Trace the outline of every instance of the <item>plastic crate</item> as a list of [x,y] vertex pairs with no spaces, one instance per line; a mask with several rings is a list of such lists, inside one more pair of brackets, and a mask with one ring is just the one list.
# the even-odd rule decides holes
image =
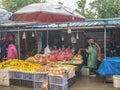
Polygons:
[[23,76],[23,80],[35,81],[34,80],[34,73],[30,72],[22,72]]
[[[34,90],[48,90],[48,82],[34,82]],[[43,87],[43,83],[44,84],[47,83],[46,87]]]
[[22,72],[18,71],[10,71],[9,73],[10,79],[22,79]]
[[73,85],[76,81],[76,76],[73,77],[69,79],[68,80],[68,85],[69,87]]
[[65,75],[60,75],[50,74],[49,77],[49,84],[63,84],[68,82],[66,73]]
[[21,86],[30,88],[34,88],[34,81],[21,80]]
[[68,90],[68,84],[67,83],[65,84],[60,84],[62,85],[58,84],[49,84],[49,90]]
[[21,86],[22,86],[22,81],[19,79],[10,79],[10,85]]
[[19,86],[21,87],[25,87],[34,88],[34,82],[32,81],[23,80],[17,79],[10,79],[10,85]]
[[48,82],[48,73],[35,73],[34,76],[34,80],[37,82]]

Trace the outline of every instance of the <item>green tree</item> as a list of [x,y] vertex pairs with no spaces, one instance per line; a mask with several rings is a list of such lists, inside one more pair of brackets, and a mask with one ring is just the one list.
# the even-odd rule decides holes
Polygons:
[[94,0],[91,4],[90,2],[91,9],[95,11],[96,13],[97,18],[115,18],[120,17],[120,0],[101,0],[103,1],[99,0]]
[[120,17],[120,0],[95,0],[89,4],[90,6],[89,10],[88,8],[87,10],[85,6],[86,4],[86,0],[79,0],[77,4],[78,4],[78,8],[77,11],[80,11],[78,12],[86,17],[86,19],[103,18],[116,18]]
[[2,0],[2,4],[5,9],[11,12],[14,12],[27,5],[34,3],[45,2],[45,0]]
[[80,0],[76,3],[78,4],[78,8],[79,12],[83,15],[85,14],[85,10],[86,0]]
[[81,14],[87,19],[94,19],[95,17],[95,13],[94,12],[90,10],[85,7],[86,3],[86,0],[80,0],[77,2],[78,6],[78,7],[76,11],[77,11]]
[[91,10],[87,9],[86,8],[85,15],[86,19],[95,19],[96,17],[96,13]]

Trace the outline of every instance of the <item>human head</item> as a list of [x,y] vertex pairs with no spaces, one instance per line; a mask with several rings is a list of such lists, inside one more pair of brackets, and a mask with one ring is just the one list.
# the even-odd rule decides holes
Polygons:
[[94,44],[94,42],[95,44],[94,39],[90,39],[90,43]]
[[13,41],[9,41],[9,44],[13,44],[16,43],[12,40]]
[[89,45],[96,43],[93,41],[95,40],[91,38],[87,38],[87,42],[89,43]]

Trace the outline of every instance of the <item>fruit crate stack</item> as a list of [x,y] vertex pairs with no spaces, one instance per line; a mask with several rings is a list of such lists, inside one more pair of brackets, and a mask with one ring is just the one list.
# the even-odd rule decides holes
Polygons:
[[12,85],[16,85],[21,86],[31,87],[35,89],[33,90],[47,90],[48,88],[48,73],[33,72],[25,71],[17,71],[13,70],[15,71],[9,71],[10,79],[11,81],[12,79],[11,83],[12,81]]
[[34,73],[34,90],[48,90],[48,73],[45,73],[43,72],[44,73],[40,72],[36,73],[38,72]]
[[34,72],[26,71],[22,71],[22,77],[21,82],[21,86],[24,86],[34,88]]
[[68,79],[66,74],[62,75],[53,74],[49,74],[49,90],[68,90],[68,80],[66,79]]
[[34,74],[32,73],[19,70],[10,70],[9,73],[10,79],[9,77],[10,81],[10,85],[24,86],[29,87],[33,87],[34,85],[33,84],[34,78]]

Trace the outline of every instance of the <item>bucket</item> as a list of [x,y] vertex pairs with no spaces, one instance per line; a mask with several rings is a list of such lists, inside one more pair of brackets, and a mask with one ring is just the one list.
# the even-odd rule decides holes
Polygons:
[[120,88],[120,75],[113,75],[113,86],[116,88]]
[[85,66],[83,66],[81,70],[82,77],[83,76],[89,76],[89,68]]

